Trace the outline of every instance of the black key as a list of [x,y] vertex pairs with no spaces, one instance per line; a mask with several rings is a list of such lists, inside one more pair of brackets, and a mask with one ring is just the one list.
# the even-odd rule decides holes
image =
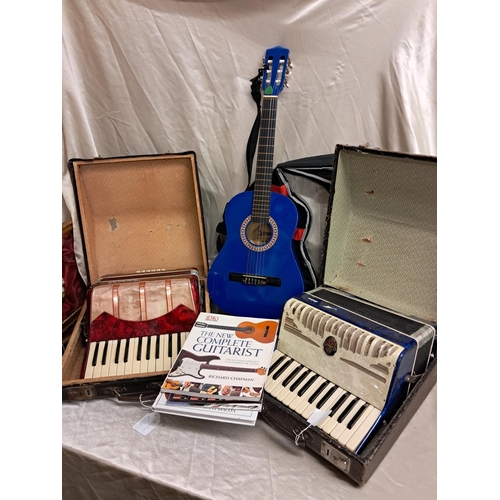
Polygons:
[[308,400],[308,403],[311,404],[318,396],[324,389],[329,383],[328,381],[324,381],[320,386],[311,396]]
[[316,406],[316,408],[320,409],[337,389],[338,387],[339,386],[334,386],[328,390],[324,397],[319,400]]
[[330,417],[337,411],[339,407],[343,404],[350,394],[346,392],[346,393],[343,394],[335,404],[331,410],[329,414]]
[[302,396],[306,391],[318,377],[319,376],[318,374],[314,374],[299,390],[297,393],[298,396]]
[[128,361],[129,349],[130,343],[130,339],[128,338],[127,337],[126,342],[124,354],[124,362],[127,363]]
[[292,362],[294,360],[290,359],[280,367],[273,376],[272,378],[275,380],[281,375]]
[[301,375],[299,377],[290,387],[290,391],[293,392],[299,385],[311,372],[312,371],[308,370]]
[[106,364],[106,360],[108,348],[108,341],[106,341],[104,346],[103,353],[102,357],[101,364],[104,365]]
[[336,420],[340,423],[345,419],[352,409],[359,399],[360,398],[357,398],[353,399],[339,416]]
[[158,334],[156,337],[156,346],[155,355],[155,359],[159,359],[160,355],[160,337]]
[[118,364],[119,362],[119,356],[121,344],[121,340],[118,340],[115,354],[115,358],[114,360],[115,364]]
[[138,341],[138,345],[137,352],[136,360],[139,361],[141,360],[142,348],[142,337],[139,337]]
[[99,343],[96,343],[96,345],[92,361],[92,366],[96,366],[97,362],[98,355],[99,349]]
[[171,334],[167,336],[168,346],[168,357],[171,358],[172,358],[172,350],[171,335],[173,334]]
[[369,406],[368,402],[367,404],[366,402],[357,412],[347,425],[347,429],[352,429],[352,428],[359,419],[364,412]]
[[290,383],[299,371],[304,367],[300,366],[297,366],[292,373],[287,377],[285,379],[282,383],[282,386],[285,387]]
[[177,333],[177,351],[176,356],[178,355],[181,349],[181,333]]
[[285,356],[281,356],[273,363],[269,369],[268,374],[269,375],[280,365],[285,358]]
[[147,339],[146,356],[146,360],[148,360],[150,359],[151,343],[151,336],[148,336]]

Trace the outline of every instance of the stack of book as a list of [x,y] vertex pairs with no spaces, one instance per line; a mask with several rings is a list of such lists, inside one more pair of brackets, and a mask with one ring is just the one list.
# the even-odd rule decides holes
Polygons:
[[208,313],[200,313],[179,354],[162,385],[161,390],[152,407],[153,411],[202,419],[234,423],[245,425],[254,425],[261,409],[265,383],[275,347],[278,325],[278,320],[260,318],[250,318]]

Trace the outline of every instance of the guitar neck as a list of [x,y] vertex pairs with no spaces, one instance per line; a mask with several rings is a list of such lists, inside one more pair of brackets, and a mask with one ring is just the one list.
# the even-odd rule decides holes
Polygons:
[[244,332],[248,331],[248,328],[237,327],[233,326],[218,325],[216,324],[207,325],[203,323],[196,323],[195,326],[203,328],[203,327],[208,328],[231,331],[237,331]]
[[202,364],[200,368],[201,369],[220,370],[224,370],[234,372],[254,372],[258,371],[256,369],[240,367],[232,367],[222,366],[207,364]]
[[272,178],[275,135],[277,106],[278,100],[277,96],[264,96],[261,109],[261,120],[256,165],[256,170],[251,221],[257,223],[267,223],[269,216],[270,198]]

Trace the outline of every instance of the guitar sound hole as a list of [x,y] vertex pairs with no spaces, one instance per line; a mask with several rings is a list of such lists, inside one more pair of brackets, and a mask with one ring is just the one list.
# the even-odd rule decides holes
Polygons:
[[271,227],[267,224],[262,223],[250,222],[247,228],[247,237],[250,242],[255,245],[263,245],[270,241],[272,235],[272,231]]

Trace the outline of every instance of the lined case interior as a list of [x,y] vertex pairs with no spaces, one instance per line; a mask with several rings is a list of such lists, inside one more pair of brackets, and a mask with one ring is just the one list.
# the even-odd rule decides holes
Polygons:
[[195,268],[203,278],[207,273],[207,261],[200,196],[197,182],[194,155],[166,155],[150,157],[132,157],[74,162],[75,181],[77,186],[82,227],[87,255],[89,278],[92,285],[99,277],[144,271],[169,270]]
[[323,283],[376,304],[425,321],[436,322],[437,281],[437,164],[432,158],[373,153],[369,153],[365,150],[339,149],[337,172],[329,222],[325,236],[326,244],[323,267],[324,271]]

